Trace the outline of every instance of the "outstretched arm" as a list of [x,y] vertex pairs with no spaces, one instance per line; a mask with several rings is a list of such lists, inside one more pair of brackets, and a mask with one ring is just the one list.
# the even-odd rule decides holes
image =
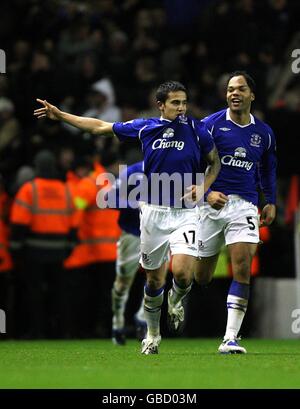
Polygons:
[[38,119],[46,117],[53,120],[59,120],[65,122],[78,128],[84,131],[89,132],[93,134],[109,134],[113,133],[113,123],[106,122],[98,119],[93,118],[89,118],[78,116],[64,112],[60,110],[55,106],[51,104],[45,100],[37,99],[38,102],[44,106],[35,110],[34,114]]

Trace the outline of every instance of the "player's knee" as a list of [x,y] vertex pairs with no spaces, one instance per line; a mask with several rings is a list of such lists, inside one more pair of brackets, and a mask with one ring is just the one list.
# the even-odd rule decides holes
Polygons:
[[177,273],[176,276],[174,273],[174,277],[177,284],[182,288],[188,287],[191,283],[192,282],[192,278],[190,274],[181,273]]
[[197,284],[200,285],[208,285],[212,280],[214,270],[212,266],[208,265],[204,265],[198,264],[196,267],[194,274],[194,278]]
[[246,271],[246,270],[244,271],[237,271],[233,273],[233,276],[234,280],[243,283],[247,283],[248,285],[250,281],[250,277],[251,275],[250,270]]
[[196,283],[201,286],[209,285],[212,280],[212,276],[210,275],[204,275],[200,276],[195,274],[194,278]]
[[239,259],[241,260],[237,260],[233,265],[233,274],[234,278],[238,281],[244,282],[248,282],[250,278],[251,270],[251,262],[245,259]]
[[165,282],[165,280],[157,277],[149,277],[148,275],[147,280],[147,287],[152,290],[156,290],[164,286]]
[[120,292],[118,293],[123,293],[127,291],[129,289],[131,282],[131,280],[127,278],[123,277],[117,277],[115,281],[114,288],[115,286],[116,291]]
[[245,274],[250,271],[251,263],[251,259],[246,257],[238,257],[240,258],[236,258],[233,263],[233,267],[236,272],[241,274]]

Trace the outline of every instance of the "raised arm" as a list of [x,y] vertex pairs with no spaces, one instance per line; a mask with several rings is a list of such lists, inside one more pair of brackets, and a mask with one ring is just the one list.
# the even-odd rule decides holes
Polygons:
[[38,102],[44,106],[35,110],[34,109],[34,114],[38,119],[42,118],[47,117],[52,120],[59,120],[65,122],[78,128],[84,131],[89,132],[93,134],[109,134],[113,133],[112,126],[113,128],[113,123],[106,122],[98,119],[93,118],[89,118],[78,116],[68,113],[64,112],[60,110],[55,106],[51,104],[45,100],[37,99]]

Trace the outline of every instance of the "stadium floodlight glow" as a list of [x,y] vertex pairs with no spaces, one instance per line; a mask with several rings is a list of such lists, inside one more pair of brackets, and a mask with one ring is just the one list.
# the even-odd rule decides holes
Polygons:
[[4,50],[2,49],[0,49],[0,73],[6,73],[6,55]]

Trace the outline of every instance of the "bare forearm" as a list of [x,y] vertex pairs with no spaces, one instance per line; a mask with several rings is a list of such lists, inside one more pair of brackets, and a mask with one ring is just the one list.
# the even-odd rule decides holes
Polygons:
[[105,122],[99,119],[83,117],[60,111],[59,119],[84,131],[89,132],[93,134],[103,134],[112,132],[112,123]]
[[219,157],[218,153],[216,149],[212,149],[214,150],[208,154],[207,159],[209,163],[208,167],[206,169],[204,181],[204,192],[206,192],[210,187],[217,177],[221,168],[220,160]]

